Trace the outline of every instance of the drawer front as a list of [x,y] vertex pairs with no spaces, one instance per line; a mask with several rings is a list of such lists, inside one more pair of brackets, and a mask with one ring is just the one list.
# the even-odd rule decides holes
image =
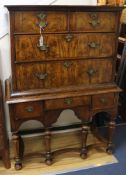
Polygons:
[[77,106],[85,106],[90,104],[90,97],[88,96],[85,96],[81,97],[71,97],[60,99],[49,100],[45,101],[45,109],[47,110],[65,108],[69,108]]
[[14,109],[15,107],[15,118],[16,116],[15,120],[26,119],[41,117],[42,117],[42,111],[43,113],[42,106],[42,102],[27,102],[23,103],[15,104]]
[[40,89],[38,88],[56,88],[72,86],[85,85],[97,84],[102,83],[110,83],[112,80],[112,63],[111,59],[91,59],[89,60],[84,60],[86,61],[81,60],[75,61],[74,60],[55,62],[43,64],[34,64],[16,64],[16,70],[17,90]]
[[75,31],[79,31],[96,32],[115,32],[117,29],[117,21],[116,13],[110,12],[75,12],[70,14],[70,30]]
[[108,94],[103,94],[95,95],[92,97],[92,101],[93,109],[97,109],[108,108],[112,107],[115,103],[115,98],[114,93],[106,93]]
[[43,32],[63,32],[67,30],[67,14],[64,12],[48,12],[50,11],[45,12],[41,11],[42,12],[34,12],[36,11],[29,12],[25,11],[27,12],[15,12],[15,32],[21,32],[25,33],[29,32],[38,33],[40,32],[39,26],[41,26],[43,28]]
[[78,34],[70,33],[68,34],[44,34],[43,36],[45,47],[44,49],[38,46],[39,42],[39,35],[30,35],[16,36],[15,39],[16,57],[16,61],[36,61],[53,60],[74,59],[82,58],[105,57],[112,57],[115,53],[115,34],[95,34],[97,33],[91,34]]

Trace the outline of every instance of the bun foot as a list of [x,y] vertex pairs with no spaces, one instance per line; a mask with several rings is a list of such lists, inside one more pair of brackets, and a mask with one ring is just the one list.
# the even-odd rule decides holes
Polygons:
[[48,166],[52,165],[52,160],[47,160],[49,159],[45,160],[45,162]]
[[86,159],[87,157],[87,153],[83,153],[81,155],[80,153],[80,157],[83,159]]
[[107,153],[109,154],[113,154],[113,147],[111,146],[112,147],[108,147],[106,150]]
[[87,149],[86,148],[82,148],[80,155],[80,156],[82,159],[86,159],[87,157]]
[[22,164],[20,163],[15,163],[15,169],[17,170],[21,170],[22,168]]

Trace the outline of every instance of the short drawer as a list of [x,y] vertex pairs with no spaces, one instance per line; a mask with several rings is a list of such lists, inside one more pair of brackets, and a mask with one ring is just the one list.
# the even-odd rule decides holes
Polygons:
[[95,32],[115,32],[117,29],[117,22],[116,13],[112,12],[74,12],[70,14],[70,30],[74,31],[78,31]]
[[86,96],[81,96],[83,97],[71,97],[60,99],[49,100],[45,101],[45,108],[46,110],[55,109],[69,108],[77,106],[85,106],[90,104],[90,97]]
[[17,120],[31,118],[41,117],[42,115],[43,110],[42,109],[42,102],[25,102],[27,103],[23,103],[15,104],[15,117],[16,117],[15,119]]
[[92,97],[92,101],[93,109],[97,109],[108,108],[113,106],[115,102],[115,98],[114,93],[108,93],[104,94],[101,94],[95,95]]
[[15,12],[15,32],[28,33],[26,32],[39,33],[40,31],[40,26],[42,27],[42,31],[45,32],[63,32],[67,30],[67,13],[60,11],[55,12],[51,11],[45,11],[47,12],[41,11],[24,11],[20,12]]

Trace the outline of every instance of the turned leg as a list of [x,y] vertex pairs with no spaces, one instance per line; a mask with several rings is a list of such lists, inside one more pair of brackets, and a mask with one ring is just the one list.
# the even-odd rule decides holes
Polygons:
[[20,158],[23,159],[24,153],[24,142],[21,136],[19,134],[19,143],[20,147],[19,148]]
[[108,142],[106,152],[110,154],[112,154],[113,148],[112,139],[114,134],[115,128],[115,122],[116,121],[112,120],[109,122],[108,131]]
[[80,154],[81,158],[85,159],[87,156],[87,149],[86,145],[88,133],[89,126],[88,128],[87,122],[86,124],[83,124],[82,129],[82,144],[81,153]]
[[18,170],[22,169],[22,166],[21,158],[20,154],[21,156],[20,149],[20,135],[19,137],[18,133],[13,133],[12,137],[13,143],[14,152],[15,162],[15,169]]
[[45,147],[46,151],[45,155],[46,159],[45,162],[47,165],[51,165],[52,163],[52,159],[51,146],[51,133],[47,128],[44,135]]

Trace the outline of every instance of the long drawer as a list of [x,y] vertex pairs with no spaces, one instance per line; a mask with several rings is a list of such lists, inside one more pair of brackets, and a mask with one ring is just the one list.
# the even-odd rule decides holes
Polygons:
[[110,59],[90,59],[86,60],[75,60],[63,61],[59,61],[48,63],[37,63],[31,64],[33,63],[23,64],[16,64],[15,66],[15,70],[17,90],[25,90],[43,88],[53,88],[66,87],[74,85],[76,86],[81,85],[87,85],[85,86],[91,85],[105,83],[110,83],[112,80],[112,60]]
[[115,32],[117,29],[116,17],[116,13],[112,12],[77,12],[79,11],[74,12],[60,11],[52,11],[54,12],[48,11],[45,12],[41,11],[36,11],[38,12],[32,11],[24,11],[15,12],[15,32],[27,33],[28,32],[39,33],[39,25],[43,26],[44,31],[42,32],[65,32],[69,30],[74,31],[96,32]]
[[39,35],[18,35],[15,37],[16,59],[17,62],[22,61],[29,61],[50,60],[59,60],[68,59],[89,58],[100,57],[98,58],[105,57],[112,57],[115,53],[115,34],[107,33],[106,34],[100,33],[95,33],[89,34],[91,33],[85,34],[79,33],[77,34],[73,33],[70,33],[66,34],[45,34],[43,35],[45,48],[39,47]]

